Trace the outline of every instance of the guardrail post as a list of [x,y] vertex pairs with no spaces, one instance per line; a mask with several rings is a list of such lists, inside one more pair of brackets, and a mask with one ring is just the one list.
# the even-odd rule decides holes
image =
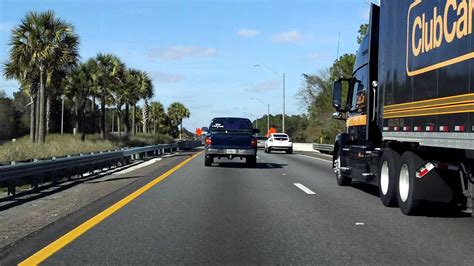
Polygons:
[[10,183],[8,183],[7,194],[13,196],[17,195],[16,194],[16,188],[14,183],[12,182]]
[[33,191],[37,192],[39,187],[39,183],[37,179],[35,177],[32,182],[31,187],[33,190]]

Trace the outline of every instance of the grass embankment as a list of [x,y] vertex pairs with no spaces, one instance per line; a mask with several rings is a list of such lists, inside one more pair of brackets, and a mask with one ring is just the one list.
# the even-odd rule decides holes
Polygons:
[[80,139],[80,135],[74,135],[68,134],[64,135],[54,134],[47,135],[46,143],[42,144],[31,143],[28,136],[23,137],[18,139],[14,142],[9,142],[0,146],[0,162],[21,161],[36,158],[58,157],[68,155],[73,155],[83,153],[97,152],[102,151],[111,150],[124,147],[132,147],[174,142],[173,138],[167,135],[153,134],[139,134],[134,137],[125,137],[119,138],[114,136],[102,141],[98,135],[88,135],[83,143]]

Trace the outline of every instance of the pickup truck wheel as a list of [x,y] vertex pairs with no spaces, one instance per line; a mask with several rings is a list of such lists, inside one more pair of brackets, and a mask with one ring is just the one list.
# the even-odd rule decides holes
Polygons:
[[381,158],[379,166],[379,192],[380,198],[384,206],[391,207],[396,207],[398,203],[397,200],[397,182],[399,173],[397,172],[400,168],[400,154],[393,150],[388,148],[384,152]]
[[205,163],[204,161],[205,166],[211,166],[213,162],[213,158],[209,156],[205,156]]
[[247,157],[246,159],[246,163],[248,167],[252,167],[252,168],[256,167],[257,161],[256,156],[251,156],[253,157]]
[[341,158],[342,149],[340,146],[336,155],[336,158],[333,163],[335,174],[336,172],[336,176],[337,184],[340,186],[347,186],[351,184],[352,180],[351,178],[343,174],[340,168],[342,167],[342,163]]
[[407,151],[401,156],[400,169],[398,172],[398,183],[397,185],[398,189],[397,197],[399,206],[402,212],[407,215],[413,215],[417,214],[420,210],[420,201],[414,197],[417,189],[415,181],[416,181],[416,172],[417,168],[421,166],[424,162],[421,157],[414,153],[415,152]]

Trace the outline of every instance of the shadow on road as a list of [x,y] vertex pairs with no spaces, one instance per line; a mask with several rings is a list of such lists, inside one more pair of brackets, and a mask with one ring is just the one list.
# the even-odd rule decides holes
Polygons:
[[92,184],[103,183],[108,182],[121,180],[136,179],[141,177],[143,176],[128,176],[126,177],[112,178],[104,180],[96,181],[87,181],[84,183]]
[[379,198],[379,192],[378,187],[370,184],[354,181],[353,181],[350,187],[357,189],[369,194],[378,198]]
[[[470,217],[473,215],[471,214],[455,208],[450,208],[446,206],[443,206],[438,203],[428,202],[424,202],[424,211],[421,212],[414,216],[434,217],[443,218],[463,218]],[[378,187],[373,185],[355,181],[353,181],[350,187],[361,191],[369,194],[379,199],[379,192]]]
[[247,166],[245,162],[244,161],[242,162],[217,162],[212,165],[212,167],[232,168],[238,168],[245,169],[243,168],[254,169],[275,169],[282,168],[287,166],[287,164],[269,163],[257,163],[256,167],[254,168]]
[[[94,174],[86,176],[72,178],[68,181],[66,180],[55,183],[51,183],[46,185],[40,186],[38,190],[32,190],[34,189],[19,192],[14,196],[5,197],[0,199],[0,212],[23,204],[55,194],[83,183],[98,183],[124,179],[124,178],[115,178],[107,180],[93,182],[89,182],[115,173],[123,170],[134,165],[130,165],[130,166],[113,169],[114,170],[103,172],[98,172]],[[142,176],[134,176],[130,177],[126,177],[125,179],[138,178]]]

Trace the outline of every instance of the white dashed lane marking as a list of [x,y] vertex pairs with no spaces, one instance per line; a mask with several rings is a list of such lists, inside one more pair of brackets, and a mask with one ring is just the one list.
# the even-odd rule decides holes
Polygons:
[[299,183],[295,183],[293,184],[307,194],[314,195],[312,194],[317,194],[303,185]]

